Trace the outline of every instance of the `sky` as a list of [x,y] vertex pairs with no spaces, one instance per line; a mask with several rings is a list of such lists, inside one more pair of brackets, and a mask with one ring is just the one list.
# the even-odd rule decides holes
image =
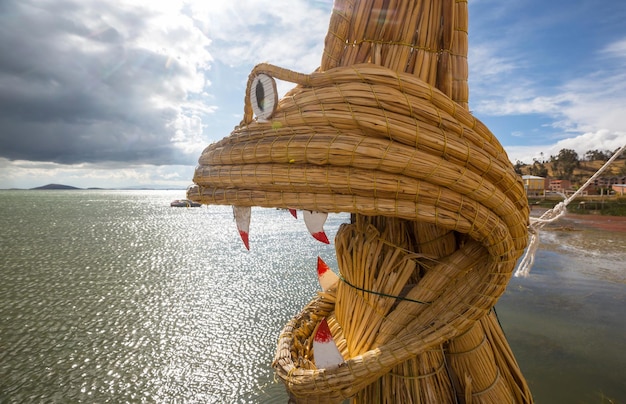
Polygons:
[[[191,184],[198,157],[206,146],[228,135],[243,117],[243,102],[248,75],[255,64],[266,62],[307,74],[318,68],[332,8],[332,0],[241,0],[235,1],[171,0],[1,0],[0,11],[0,188],[31,188],[54,182],[79,187],[124,188],[128,187],[185,188]],[[512,162],[548,159],[563,149],[574,149],[582,158],[587,150],[615,150],[626,143],[626,3],[621,0],[523,0],[517,1],[469,0],[469,103],[472,113],[487,125],[502,143]],[[293,85],[279,84],[279,94]]]

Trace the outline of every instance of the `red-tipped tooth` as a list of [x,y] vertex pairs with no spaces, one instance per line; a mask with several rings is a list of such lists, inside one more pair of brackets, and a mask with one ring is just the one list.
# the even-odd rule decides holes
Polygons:
[[317,328],[313,343],[314,359],[315,364],[318,369],[327,368],[331,368],[339,366],[344,360],[331,334],[326,318],[324,318]]
[[327,218],[328,214],[323,212],[309,211],[305,210],[303,213],[305,223],[307,228],[314,238],[323,243],[328,244],[330,243],[323,229],[323,226]]
[[297,210],[295,209],[288,209],[292,216],[297,219]]
[[237,227],[242,240],[247,250],[249,250],[249,228],[251,217],[251,207],[237,206],[233,206],[233,212]]
[[317,269],[318,279],[323,291],[327,291],[336,285],[339,279],[339,278],[319,256],[317,262]]

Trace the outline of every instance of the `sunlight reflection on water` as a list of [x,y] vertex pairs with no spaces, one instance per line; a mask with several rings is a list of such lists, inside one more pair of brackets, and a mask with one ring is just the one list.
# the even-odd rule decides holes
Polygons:
[[626,280],[624,263],[626,259],[626,232],[611,232],[585,227],[567,220],[562,220],[540,232],[541,243],[534,267],[527,278],[513,278],[497,307],[509,342],[538,402],[561,403],[579,402],[584,403],[623,402],[626,398],[626,387],[623,376],[623,365],[626,361]]
[[560,253],[576,258],[572,266],[567,267],[574,272],[613,282],[626,283],[626,271],[624,271],[626,259],[626,232],[613,232],[586,228],[564,220],[565,227],[556,225],[540,232],[540,238],[543,249]]
[[[302,219],[294,220],[287,212],[270,209],[253,209],[250,237],[251,251],[246,251],[236,231],[230,207],[169,208],[169,202],[184,195],[183,191],[1,191],[0,247],[3,259],[0,288],[0,402],[219,402],[287,402],[284,386],[273,379],[272,361],[277,337],[286,321],[298,312],[318,291],[315,264],[318,254],[335,270],[334,247],[319,243],[308,234]],[[613,334],[624,331],[623,317],[613,308],[625,306],[623,277],[624,239],[612,239],[610,233],[593,235],[594,241],[573,232],[544,232],[538,259],[528,279],[513,279],[499,306],[500,318],[532,388],[543,402],[560,402],[545,385],[544,378],[557,386],[574,383],[584,391],[594,392],[604,386],[612,390],[616,376],[612,367],[624,362],[623,353],[608,355],[614,351],[625,352],[624,341]],[[325,227],[331,241],[340,224],[348,220],[348,215],[331,215]],[[563,369],[578,369],[581,362],[599,375],[584,381],[589,372],[563,374]],[[626,396],[623,388],[609,394]]]
[[[320,245],[307,234],[303,224],[280,212],[266,209],[253,217],[251,241],[253,251],[246,252],[238,237],[229,207],[186,209],[169,208],[169,201],[181,195],[173,192],[79,191],[74,192],[12,193],[2,220],[4,230],[2,246],[5,259],[0,309],[2,349],[0,367],[0,401],[132,401],[145,400],[163,402],[178,399],[216,402],[260,395],[274,383],[271,363],[275,342],[283,323],[313,296],[317,287],[314,267],[317,254],[330,255],[331,247]],[[281,385],[278,396],[286,397]],[[333,221],[326,227],[332,232]]]

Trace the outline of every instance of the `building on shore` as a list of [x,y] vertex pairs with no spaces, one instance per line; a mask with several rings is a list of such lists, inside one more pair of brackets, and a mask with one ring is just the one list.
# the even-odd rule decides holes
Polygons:
[[626,185],[626,176],[608,176],[606,177],[599,177],[594,180],[594,184],[596,188],[609,188],[615,185]]
[[531,175],[523,175],[522,178],[527,197],[545,197],[547,186],[547,178]]
[[626,195],[626,184],[613,184],[611,187],[612,191],[614,191],[616,195],[618,195],[622,196]]
[[560,193],[565,194],[572,189],[571,181],[567,180],[557,179],[549,179],[549,190],[552,192]]

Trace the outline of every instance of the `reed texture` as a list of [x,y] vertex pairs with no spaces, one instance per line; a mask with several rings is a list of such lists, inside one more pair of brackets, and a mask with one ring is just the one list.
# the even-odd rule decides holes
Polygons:
[[[256,66],[249,76],[242,121],[229,136],[208,146],[200,156],[188,197],[201,203],[285,208],[327,212],[352,212],[352,221],[341,226],[334,241],[340,278],[336,289],[318,294],[281,332],[273,365],[295,402],[339,402],[349,397],[353,402],[476,403],[532,402],[532,397],[495,316],[494,305],[503,292],[528,241],[528,207],[523,185],[496,136],[468,111],[467,61],[468,3],[463,0],[335,0],[319,70],[307,75],[264,63]],[[255,118],[251,84],[260,74],[295,84],[267,119]],[[312,342],[316,327],[325,317],[345,362],[335,368],[317,369]]]

